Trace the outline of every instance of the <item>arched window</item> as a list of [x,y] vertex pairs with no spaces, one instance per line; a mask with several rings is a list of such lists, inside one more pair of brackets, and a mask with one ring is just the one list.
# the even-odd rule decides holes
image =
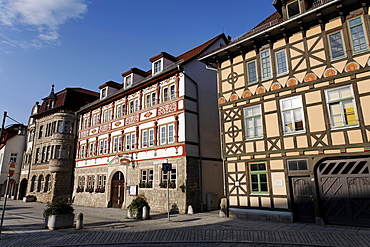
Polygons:
[[38,181],[37,193],[38,192],[43,192],[44,184],[44,179],[43,175],[40,175]]
[[33,176],[31,182],[30,192],[34,192],[37,186],[35,185],[37,185],[36,176]]
[[51,176],[49,173],[46,177],[45,181],[45,185],[44,192],[49,192],[51,188]]

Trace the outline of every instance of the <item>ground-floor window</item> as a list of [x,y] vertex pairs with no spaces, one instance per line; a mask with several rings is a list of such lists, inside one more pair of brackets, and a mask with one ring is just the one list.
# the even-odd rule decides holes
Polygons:
[[103,193],[105,192],[106,182],[106,175],[98,175],[98,185],[96,189],[95,188],[95,192],[99,193]]
[[154,173],[153,169],[144,169],[142,170],[141,171],[141,180],[139,184],[139,187],[142,188],[151,188],[153,187],[153,183]]
[[176,188],[176,182],[177,178],[176,169],[174,168],[173,167],[171,171],[162,171],[162,177],[160,185],[161,188],[166,188],[167,186],[167,180],[169,180],[168,183],[169,188]]
[[268,182],[266,168],[266,163],[251,163],[249,164],[250,168],[250,180],[251,192],[254,193],[268,193]]

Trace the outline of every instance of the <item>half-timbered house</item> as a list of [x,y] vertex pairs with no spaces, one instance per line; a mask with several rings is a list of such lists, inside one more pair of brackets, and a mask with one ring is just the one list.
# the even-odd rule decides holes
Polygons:
[[[252,209],[259,209],[263,217],[279,220],[281,215],[290,214],[292,219],[301,221],[370,226],[370,113],[365,106],[370,103],[370,92],[369,1],[363,0],[275,0],[273,4],[277,11],[251,30],[229,44],[203,56],[200,60],[218,69],[219,105],[221,120],[223,155],[227,176],[226,185],[232,213],[242,213],[249,215]],[[285,214],[268,214],[272,211],[285,211]]]
[[[152,210],[167,212],[167,183],[168,187],[171,211],[185,213],[190,204],[195,212],[208,208],[217,208],[218,198],[223,195],[222,178],[222,163],[220,151],[219,124],[217,105],[217,88],[215,83],[217,72],[206,69],[205,65],[197,60],[200,55],[226,44],[227,40],[224,33],[179,56],[175,57],[165,52],[150,58],[151,70],[146,72],[135,67],[123,73],[123,83],[109,81],[100,86],[100,99],[84,107],[78,112],[80,121],[78,135],[78,143],[75,172],[74,204],[89,206],[126,208],[137,194],[143,194],[147,199]],[[172,169],[164,169],[167,165],[172,163]]]

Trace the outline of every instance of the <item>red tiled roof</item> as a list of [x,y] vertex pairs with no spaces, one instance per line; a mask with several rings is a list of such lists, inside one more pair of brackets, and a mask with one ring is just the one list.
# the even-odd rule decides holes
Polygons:
[[223,36],[224,36],[225,40],[226,38],[224,34],[220,34],[212,39],[200,45],[177,57],[178,60],[181,60],[186,61],[198,55],[204,50],[207,48],[214,42]]

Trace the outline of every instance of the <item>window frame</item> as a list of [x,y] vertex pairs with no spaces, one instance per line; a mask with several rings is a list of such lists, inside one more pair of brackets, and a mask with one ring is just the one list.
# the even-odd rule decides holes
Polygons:
[[163,63],[161,59],[158,60],[154,62],[153,63],[153,68],[154,74],[156,74],[162,71],[163,69],[162,63],[163,65]]
[[[260,59],[261,73],[262,81],[266,81],[267,80],[272,79],[273,75],[272,77],[271,57],[271,53],[270,49],[265,49],[260,52]],[[264,54],[269,54],[265,56]]]
[[[308,159],[290,159],[286,160],[287,171],[288,170],[290,172],[296,172],[294,173],[301,172],[308,172],[309,170],[309,168]],[[299,164],[298,162],[300,161],[305,161],[306,167],[307,165],[306,169],[299,169]],[[292,169],[290,169],[290,165],[289,163],[291,162],[297,162],[296,167],[297,165],[297,169],[296,170]]]
[[[250,194],[261,194],[268,195],[269,193],[269,182],[268,175],[267,162],[250,162],[252,163],[248,163],[249,176]],[[265,170],[260,170],[252,171],[252,165],[256,165],[254,164],[264,164],[265,166]],[[253,191],[253,183],[252,175],[257,175],[257,177],[258,191]],[[267,190],[266,191],[261,189],[261,183],[265,183],[266,183]],[[259,175],[265,175],[266,177],[266,182],[263,181],[261,182],[261,176]]]
[[[364,20],[363,15],[359,15],[352,18],[348,19],[347,23],[348,25],[348,29],[350,38],[351,46],[353,53],[354,54],[358,54],[369,50],[369,45],[367,33],[365,24]],[[357,51],[355,50],[354,39],[352,31],[352,27],[353,28],[359,26],[363,27],[362,28],[363,35],[365,42],[366,49],[361,49]],[[350,26],[350,22],[356,19],[360,19],[361,20],[361,24],[357,24],[353,26]]]
[[[307,132],[306,131],[305,120],[304,113],[302,97],[301,95],[296,95],[298,96],[294,96],[286,98],[280,99],[280,106],[281,116],[283,127],[282,125],[283,129],[284,135],[288,135]],[[285,109],[284,109],[283,105],[285,101],[292,100],[292,101],[295,99],[299,99],[300,107],[293,107]],[[294,113],[296,110],[300,110],[301,117],[302,123],[302,130],[296,130],[296,121]],[[292,127],[294,127],[294,129],[292,128],[291,127],[292,131],[286,131],[286,124],[284,118],[284,113],[287,113],[285,112],[289,112],[291,113],[290,115]]]
[[[330,55],[331,61],[339,60],[340,59],[345,58],[347,57],[345,44],[344,41],[343,32],[342,30],[338,30],[327,34],[327,38],[330,49]],[[339,32],[339,35],[341,43],[343,54],[343,55],[338,56],[334,57],[333,52],[333,45],[330,38],[332,36],[338,34]],[[334,46],[337,47],[339,46]]]
[[[294,0],[296,1],[293,1],[289,3],[286,4],[287,15],[288,19],[290,19],[300,14],[301,12],[301,7],[298,0]],[[294,14],[291,16],[289,12],[289,5],[295,4],[293,3],[297,3],[298,9],[298,13]]]
[[[288,74],[289,72],[288,64],[287,59],[286,49],[282,49],[277,51],[276,50],[275,54],[276,70],[277,76],[280,76]],[[281,72],[279,72],[280,68],[279,68],[281,63],[279,63],[279,60],[278,55],[282,53],[284,53],[284,58],[281,58],[285,61],[283,62],[285,66],[285,71]]]
[[[336,129],[347,128],[355,127],[359,126],[359,120],[356,103],[353,90],[352,85],[345,85],[347,86],[343,86],[329,89],[325,90],[325,95],[327,106],[329,120],[330,126],[332,130]],[[345,124],[346,120],[345,115],[345,110],[342,103],[343,102],[349,101],[350,99],[353,105],[353,109],[354,115],[356,122],[355,124]],[[335,103],[339,103],[340,108],[340,112],[342,121],[342,125],[338,126],[334,126],[333,114],[332,113],[330,106]],[[351,97],[340,98],[338,99],[333,100],[329,100],[329,92],[332,92],[337,90],[346,89],[344,88],[348,88],[351,94]]]
[[[263,138],[263,126],[262,111],[260,103],[259,105],[255,105],[247,107],[246,106],[243,110],[244,117],[245,133],[246,140],[258,139]],[[253,119],[253,131],[255,135],[250,137],[248,137],[248,131],[246,130],[250,129],[247,122],[248,119]],[[258,108],[260,114],[248,116],[247,115],[246,111],[249,109],[255,109],[253,108]],[[256,126],[256,119],[259,118],[260,118],[261,126],[260,125],[261,131],[261,135],[256,135],[258,126]]]
[[[250,85],[254,84],[258,82],[258,76],[257,63],[256,59],[254,59],[252,60],[247,62],[246,65],[247,69],[248,85]],[[250,69],[249,64],[253,64],[252,63],[254,64],[254,70],[251,74],[251,67]],[[256,74],[252,77],[254,78],[255,76],[255,80],[252,81],[251,79],[251,75],[252,73]]]

